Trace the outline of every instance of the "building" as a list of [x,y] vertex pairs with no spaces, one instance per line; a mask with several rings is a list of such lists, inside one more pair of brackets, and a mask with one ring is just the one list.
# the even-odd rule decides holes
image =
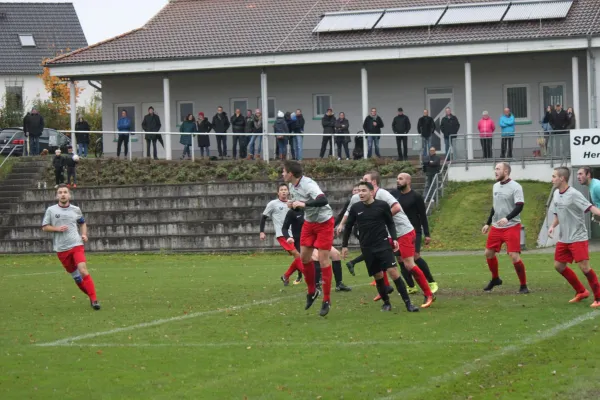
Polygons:
[[[579,128],[596,127],[600,116],[597,99],[600,88],[600,3],[596,0],[530,0],[524,1],[446,0],[238,0],[224,2],[216,0],[172,0],[143,27],[115,38],[59,57],[48,63],[53,74],[77,80],[101,80],[103,87],[103,130],[114,132],[120,110],[127,109],[139,131],[143,114],[153,105],[168,130],[176,131],[179,120],[189,112],[212,115],[219,104],[229,113],[234,109],[268,108],[268,118],[272,119],[277,111],[301,108],[307,123],[305,132],[322,133],[320,118],[330,105],[336,112],[345,111],[352,133],[362,130],[362,123],[370,108],[376,107],[386,126],[383,131],[391,133],[390,124],[400,106],[412,120],[414,134],[418,119],[426,108],[439,121],[446,107],[451,107],[461,123],[459,134],[474,133],[482,111],[487,109],[496,121],[505,106],[510,106],[516,116],[519,132],[538,132],[545,105],[560,103],[574,108]],[[304,141],[305,156],[316,156],[321,140],[317,136]],[[478,139],[464,141],[465,157],[476,157],[481,150]],[[381,145],[386,155],[396,154],[394,137],[383,137]],[[179,146],[176,136],[166,143],[168,159]],[[105,152],[114,153],[116,146],[109,134],[105,141]],[[435,145],[444,151],[438,132]],[[141,144],[134,144],[134,151],[141,155]]]
[[[0,3],[0,84],[0,96],[3,100],[2,105],[7,97],[11,97],[21,104],[25,110],[31,107],[33,101],[38,97],[45,99],[49,97],[39,76],[43,71],[42,62],[46,59],[55,57],[63,52],[68,52],[87,46],[87,41],[72,3]],[[95,90],[85,82],[79,85],[85,89],[78,100],[82,103],[86,103],[93,95]]]

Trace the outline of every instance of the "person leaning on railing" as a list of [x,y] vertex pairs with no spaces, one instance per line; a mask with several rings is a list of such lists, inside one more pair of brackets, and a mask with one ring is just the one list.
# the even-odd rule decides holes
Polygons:
[[488,159],[493,157],[493,134],[495,130],[495,125],[493,120],[489,116],[488,111],[483,111],[482,117],[478,123],[478,128],[480,135],[480,140],[483,153],[483,158]]
[[127,114],[127,111],[123,110],[121,113],[121,117],[118,121],[117,128],[119,132],[118,136],[117,151],[117,158],[120,157],[121,151],[121,146],[125,147],[124,148],[124,156],[127,157],[129,148],[129,133],[132,129],[131,121]]
[[501,134],[502,138],[501,147],[501,158],[509,158],[509,159],[513,157],[513,145],[515,133],[515,118],[508,107],[504,109],[504,114],[500,118],[499,124],[501,128]]

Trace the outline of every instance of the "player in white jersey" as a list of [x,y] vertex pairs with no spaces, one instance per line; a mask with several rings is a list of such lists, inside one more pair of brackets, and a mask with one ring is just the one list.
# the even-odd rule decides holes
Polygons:
[[303,208],[305,221],[302,228],[300,241],[301,249],[300,253],[306,282],[308,287],[307,300],[305,309],[310,308],[321,292],[316,288],[314,264],[311,260],[314,249],[318,249],[323,285],[323,302],[320,312],[320,316],[326,316],[330,310],[331,304],[330,296],[332,279],[332,270],[330,256],[330,252],[333,245],[334,231],[334,222],[333,213],[327,199],[317,183],[310,178],[303,176],[301,163],[287,160],[284,164],[282,175],[285,182],[289,184],[291,201],[287,204],[292,209]]
[[56,193],[58,204],[50,207],[46,211],[43,219],[42,226],[43,231],[53,233],[53,248],[66,271],[70,273],[80,290],[89,297],[91,306],[95,310],[100,310],[100,305],[97,299],[93,280],[87,269],[84,247],[84,242],[88,242],[87,231],[87,226],[85,220],[79,207],[74,206],[70,204],[70,192],[68,187],[64,184],[60,184],[57,189]]
[[[408,218],[402,209],[397,199],[392,196],[388,191],[379,187],[378,185],[381,179],[378,171],[369,171],[363,178],[363,182],[368,182],[372,184],[374,188],[374,199],[386,201],[391,208],[396,230],[397,238],[392,238],[397,241],[399,246],[400,256],[406,268],[413,276],[424,293],[425,300],[421,307],[426,308],[430,307],[435,299],[428,284],[426,277],[418,266],[414,262],[416,233]],[[403,281],[401,286],[395,282],[401,296],[405,299],[408,295]],[[338,234],[344,230],[348,215],[348,211],[338,227]],[[354,195],[350,202],[350,207],[361,200],[358,195]]]
[[576,292],[575,297],[568,302],[575,303],[582,301],[590,295],[578,278],[574,271],[566,265],[575,261],[585,275],[594,294],[594,301],[590,307],[600,308],[600,284],[596,274],[590,266],[588,244],[588,235],[585,221],[587,211],[600,217],[600,209],[593,205],[577,190],[569,186],[570,170],[565,167],[559,167],[553,170],[552,181],[555,188],[552,201],[552,210],[555,216],[548,233],[551,238],[554,233],[555,229],[559,225],[559,236],[555,251],[555,268],[571,285]]
[[527,284],[525,267],[520,257],[521,249],[520,241],[521,227],[520,214],[524,205],[524,197],[523,190],[520,184],[510,178],[511,168],[509,164],[505,162],[496,164],[495,173],[496,182],[493,187],[493,206],[487,222],[482,229],[482,235],[489,233],[486,244],[485,255],[492,278],[489,283],[483,290],[489,293],[496,286],[502,285],[502,281],[499,276],[497,254],[501,249],[502,244],[506,243],[507,251],[512,261],[520,282],[519,294],[525,294],[530,293]]

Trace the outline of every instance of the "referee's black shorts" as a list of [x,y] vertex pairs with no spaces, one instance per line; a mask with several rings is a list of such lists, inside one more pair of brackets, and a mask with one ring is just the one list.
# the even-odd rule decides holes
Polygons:
[[390,246],[390,248],[372,251],[368,249],[361,249],[362,253],[365,258],[367,269],[369,276],[373,276],[379,272],[383,272],[390,268],[396,267],[397,265],[396,257],[394,255],[393,250]]

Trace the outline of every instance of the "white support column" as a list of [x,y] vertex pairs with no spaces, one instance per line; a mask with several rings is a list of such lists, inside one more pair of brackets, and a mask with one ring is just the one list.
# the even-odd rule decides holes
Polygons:
[[465,138],[467,146],[467,159],[473,159],[473,143],[472,139],[469,135],[473,134],[473,116],[472,93],[471,66],[470,61],[465,61],[465,79],[466,111],[466,127]]
[[[361,84],[362,106],[362,114],[363,122],[369,114],[368,91],[368,74],[365,64],[361,69]],[[368,140],[366,136],[366,131],[363,135],[363,157],[366,159],[368,155]]]
[[268,120],[269,111],[268,108],[268,101],[267,74],[264,68],[261,73],[261,101],[263,129],[263,143],[262,147],[263,153],[263,159],[268,162],[269,160],[269,155],[268,126],[269,125]]
[[580,105],[580,101],[579,78],[579,68],[578,57],[574,56],[576,57],[572,57],[572,74],[573,96],[573,112],[576,117],[576,130],[580,128],[580,118],[577,118],[580,114],[579,115]]
[[[170,91],[170,82],[168,76],[163,78],[164,114],[165,128],[165,132],[171,132],[171,114]],[[172,158],[171,139],[171,135],[165,135],[166,137],[165,147],[166,157],[167,160],[171,160]]]
[[76,155],[78,153],[76,137],[75,132],[74,134],[76,123],[77,118],[76,91],[76,85],[75,81],[71,80],[70,83],[70,120],[71,140],[71,144],[73,147],[73,151]]
[[593,66],[593,62],[591,56],[590,50],[586,51],[586,66],[587,78],[588,110],[588,128],[594,128],[594,123],[595,119],[593,114],[594,110],[593,106],[594,96],[594,89]]

